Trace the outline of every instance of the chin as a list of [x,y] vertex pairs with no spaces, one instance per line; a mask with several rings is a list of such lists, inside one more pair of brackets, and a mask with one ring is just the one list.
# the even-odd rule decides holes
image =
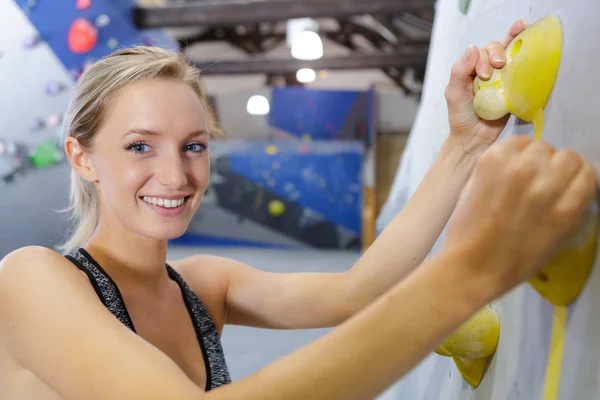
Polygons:
[[152,226],[147,226],[143,228],[138,231],[142,235],[157,241],[161,241],[170,240],[178,238],[182,236],[186,233],[189,224],[181,222],[182,223],[168,224],[172,226],[159,225],[159,224]]

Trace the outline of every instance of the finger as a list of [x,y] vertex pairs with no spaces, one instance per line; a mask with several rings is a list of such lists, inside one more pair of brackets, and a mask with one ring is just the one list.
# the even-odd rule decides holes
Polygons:
[[548,143],[540,140],[537,140],[532,142],[522,150],[522,157],[529,162],[534,163],[539,166],[542,167],[550,168],[550,163],[552,158],[556,151],[554,147]]
[[583,160],[577,153],[569,149],[561,149],[555,153],[551,160],[550,167],[554,185],[564,189],[571,182],[581,169],[583,165]]
[[505,49],[500,42],[489,42],[485,47],[485,49],[488,54],[492,64],[496,68],[501,68],[505,65],[506,61],[506,54]]
[[519,167],[522,171],[519,176],[529,181],[528,194],[539,206],[539,211],[541,211],[549,204],[553,204],[564,189],[564,185],[562,186],[558,184],[551,164],[556,151],[554,147],[547,143],[540,141],[535,141],[522,151]]
[[495,145],[499,150],[504,152],[513,153],[520,153],[528,146],[534,143],[534,139],[528,136],[522,135],[514,135],[501,140]]
[[476,46],[472,45],[467,48],[467,49],[461,58],[453,66],[451,72],[451,77],[448,85],[463,88],[468,81],[475,75],[475,67],[479,60],[479,51]]
[[464,55],[453,65],[449,82],[446,88],[445,94],[449,107],[463,106],[460,104],[472,102],[473,92],[473,77],[475,73],[475,67],[479,59],[479,50],[474,46],[469,46]]
[[490,56],[484,48],[479,51],[479,59],[476,65],[476,72],[479,77],[484,80],[488,80],[491,76],[493,72],[493,68],[491,64]]
[[527,28],[528,24],[527,22],[522,19],[519,19],[513,23],[509,29],[509,30],[506,37],[505,38],[502,42],[503,47],[508,47],[508,46],[517,35]]
[[581,168],[575,176],[570,182],[560,198],[556,204],[555,209],[559,214],[565,216],[569,219],[577,220],[582,214],[585,209],[589,204],[597,195],[597,176],[596,171],[593,165],[587,161],[583,159]]

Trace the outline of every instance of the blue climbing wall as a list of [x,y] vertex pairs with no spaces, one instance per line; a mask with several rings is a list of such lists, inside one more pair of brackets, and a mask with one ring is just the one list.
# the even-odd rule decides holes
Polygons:
[[[264,246],[305,247],[359,249],[361,245],[363,192],[363,166],[366,152],[372,139],[371,132],[373,108],[372,92],[311,90],[302,88],[275,88],[271,94],[271,111],[268,118],[270,128],[279,133],[279,140],[242,140],[215,142],[211,145],[212,169],[211,185],[204,202],[186,234],[179,242],[189,244],[236,244]],[[273,212],[272,204],[278,204],[283,211]]]
[[[78,9],[76,0],[37,0],[32,4],[30,0],[14,0],[27,16],[41,37],[50,47],[54,53],[68,70],[81,71],[86,62],[94,61],[108,54],[114,50],[109,44],[115,43],[118,48],[142,44],[153,44],[168,48],[176,49],[176,44],[159,30],[137,30],[131,21],[131,7],[135,0],[91,0],[89,7],[82,10]],[[77,18],[84,18],[94,25],[99,16],[108,16],[110,24],[97,27],[98,37],[97,45],[86,54],[75,54],[70,51],[68,44],[68,35],[70,27]]]

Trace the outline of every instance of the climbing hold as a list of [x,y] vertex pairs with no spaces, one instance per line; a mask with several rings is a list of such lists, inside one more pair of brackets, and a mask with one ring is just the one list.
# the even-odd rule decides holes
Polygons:
[[273,145],[270,145],[265,148],[265,152],[270,155],[274,155],[278,153],[278,149],[277,146]]
[[84,10],[90,7],[92,3],[92,1],[90,0],[77,0],[76,3],[76,8],[80,10]]
[[51,128],[59,126],[60,122],[61,122],[62,118],[60,114],[52,114],[46,119],[45,124],[46,127],[50,127]]
[[482,380],[489,360],[495,353],[499,341],[500,327],[498,315],[490,306],[486,306],[465,322],[448,337],[435,351],[437,354],[448,357],[452,357],[461,375],[466,382],[474,388],[478,387]]
[[36,34],[26,38],[23,42],[23,46],[27,49],[31,49],[35,47],[42,42],[42,40],[40,36]]
[[59,82],[53,81],[48,83],[45,86],[45,93],[50,96],[53,96],[59,93],[65,89],[65,86]]
[[529,281],[532,287],[544,298],[552,304],[558,306],[566,306],[575,301],[585,286],[590,274],[595,260],[599,227],[598,204],[595,200],[586,210],[575,232],[561,247],[556,255],[541,272]]
[[311,141],[312,137],[309,133],[306,133],[302,135],[302,140],[305,141]]
[[[493,119],[500,118],[510,112],[526,122],[532,122],[534,126],[534,137],[541,140],[543,133],[544,110],[552,92],[558,72],[562,50],[562,27],[560,19],[554,15],[550,15],[531,25],[514,38],[506,50],[507,63],[502,69],[494,71],[491,80],[485,81],[477,78],[474,83],[475,98],[474,103],[477,114],[483,119]],[[598,230],[598,205],[595,201],[587,211],[576,232],[559,250],[556,255],[540,273],[528,282],[544,299],[557,306],[566,306],[573,302],[583,289],[587,281],[595,259]]]
[[68,33],[68,46],[71,51],[76,54],[83,54],[87,53],[93,49],[97,43],[98,33],[96,27],[84,18],[77,18],[72,24]]
[[277,217],[281,216],[285,211],[285,205],[282,201],[278,200],[273,200],[269,202],[268,207],[268,208],[270,215]]
[[474,86],[475,97],[474,102],[475,111],[482,119],[491,120],[499,119],[510,113],[525,121],[534,124],[535,137],[540,139],[543,129],[543,111],[550,97],[558,72],[562,50],[562,27],[560,19],[555,15],[550,15],[532,24],[514,38],[506,50],[507,62],[503,68],[495,70],[491,79],[487,80],[476,79]]
[[45,122],[38,118],[34,118],[36,119],[31,120],[29,127],[30,127],[30,130],[35,132],[40,130],[45,127]]
[[119,44],[118,40],[114,38],[110,38],[107,43],[107,47],[111,50],[113,50],[117,48]]
[[99,28],[102,28],[109,25],[111,21],[110,17],[108,15],[104,14],[103,14],[99,16],[98,16],[95,21],[95,25]]
[[63,159],[60,153],[57,145],[52,141],[47,140],[41,143],[31,152],[30,156],[30,160],[33,166],[39,168],[45,168],[53,165],[57,163]]

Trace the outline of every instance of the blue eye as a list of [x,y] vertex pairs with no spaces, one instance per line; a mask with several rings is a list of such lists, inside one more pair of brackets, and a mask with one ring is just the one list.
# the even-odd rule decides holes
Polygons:
[[184,150],[186,151],[190,151],[194,153],[200,153],[204,151],[208,148],[208,145],[203,143],[191,143],[187,145]]
[[146,153],[150,151],[150,147],[148,144],[141,142],[136,142],[132,143],[126,147],[126,150],[132,151],[137,154],[142,154]]

